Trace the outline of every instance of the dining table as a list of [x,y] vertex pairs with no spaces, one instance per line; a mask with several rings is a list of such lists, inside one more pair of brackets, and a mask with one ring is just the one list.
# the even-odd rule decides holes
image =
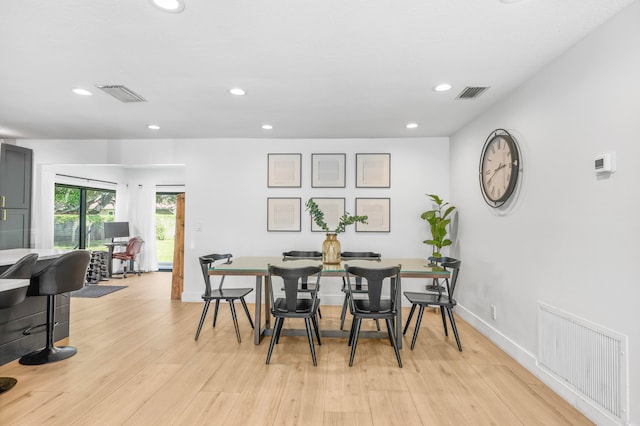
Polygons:
[[[248,256],[233,258],[228,262],[215,265],[209,269],[209,275],[216,276],[255,276],[255,317],[254,344],[259,345],[263,336],[272,334],[270,308],[269,286],[267,281],[269,265],[284,267],[299,267],[323,264],[320,260],[305,259],[295,260],[287,260],[282,257],[267,257]],[[397,287],[394,290],[398,297],[402,297],[401,284],[403,278],[444,279],[449,277],[449,272],[438,266],[431,264],[429,260],[424,258],[383,258],[379,260],[353,259],[344,260],[339,264],[324,264],[321,273],[321,277],[344,277],[346,272],[345,265],[369,268],[385,268],[400,265],[400,279],[391,284]],[[395,322],[395,332],[398,348],[402,348],[402,311],[399,299]],[[339,330],[321,330],[322,335],[330,337],[348,337],[350,332]],[[371,332],[366,334],[382,336],[381,333]],[[264,305],[264,320],[262,313]],[[367,337],[361,333],[361,337]]]

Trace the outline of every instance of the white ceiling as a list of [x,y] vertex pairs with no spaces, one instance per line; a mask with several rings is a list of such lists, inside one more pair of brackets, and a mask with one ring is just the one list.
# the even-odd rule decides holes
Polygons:
[[[222,137],[329,138],[449,136],[634,0],[525,0],[510,5],[493,0],[189,0],[182,14],[165,13],[151,6],[148,0],[0,0],[0,138],[75,139],[205,138]],[[103,84],[122,84],[148,99],[145,103],[122,103],[94,87]],[[490,86],[489,90],[474,100],[454,100],[466,86]],[[454,85],[450,92],[437,93],[431,88],[444,81]],[[86,98],[71,93],[73,87],[89,88],[95,94]],[[227,91],[234,86],[247,90],[247,96],[233,96]],[[155,132],[146,128],[151,122],[162,127]],[[405,129],[408,122],[419,123],[418,129]],[[265,122],[275,126],[271,131],[260,129]]]

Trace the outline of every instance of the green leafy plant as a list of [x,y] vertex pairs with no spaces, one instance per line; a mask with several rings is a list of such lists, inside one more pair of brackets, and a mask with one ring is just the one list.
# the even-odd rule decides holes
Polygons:
[[354,224],[357,222],[365,224],[367,223],[368,216],[364,216],[350,215],[347,211],[340,217],[339,222],[335,230],[330,230],[324,219],[324,214],[313,200],[314,199],[309,199],[306,203],[306,210],[309,211],[316,225],[323,229],[325,232],[338,234],[344,232],[346,228],[346,226]]
[[433,246],[433,251],[432,256],[437,258],[442,257],[441,249],[452,244],[451,240],[447,238],[447,227],[451,221],[448,217],[456,208],[455,206],[451,206],[437,195],[433,194],[427,194],[435,204],[437,208],[423,212],[420,217],[429,223],[432,237],[431,239],[424,240],[422,243]]

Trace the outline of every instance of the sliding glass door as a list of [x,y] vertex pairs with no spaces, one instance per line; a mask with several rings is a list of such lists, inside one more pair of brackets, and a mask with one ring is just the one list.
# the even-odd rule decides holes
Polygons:
[[111,190],[56,184],[55,189],[54,212],[54,247],[60,249],[73,249],[108,250],[104,244],[110,240],[104,238],[104,222],[110,222],[114,220],[115,206],[115,190]]

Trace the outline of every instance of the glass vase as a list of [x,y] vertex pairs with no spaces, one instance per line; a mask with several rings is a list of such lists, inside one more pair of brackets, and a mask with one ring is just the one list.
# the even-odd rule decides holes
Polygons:
[[341,247],[340,243],[337,239],[337,234],[333,233],[327,233],[326,238],[322,246],[322,260],[324,264],[335,265],[340,264],[340,260]]

